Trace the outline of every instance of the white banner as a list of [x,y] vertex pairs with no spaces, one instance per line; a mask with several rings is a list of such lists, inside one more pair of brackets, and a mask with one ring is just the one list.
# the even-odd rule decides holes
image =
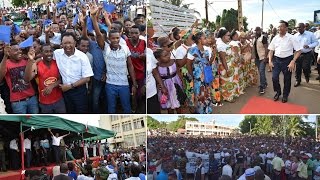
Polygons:
[[187,150],[186,155],[188,159],[188,163],[186,165],[186,172],[189,174],[193,174],[195,171],[197,165],[196,164],[196,159],[199,157],[203,158],[202,159],[202,163],[205,169],[205,173],[207,173],[209,169],[209,155],[205,154],[201,154],[192,152],[188,152]]

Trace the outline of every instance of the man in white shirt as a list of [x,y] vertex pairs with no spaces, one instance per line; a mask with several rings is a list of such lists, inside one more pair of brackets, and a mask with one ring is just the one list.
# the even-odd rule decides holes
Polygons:
[[90,77],[94,75],[88,58],[84,53],[80,51],[75,48],[76,44],[76,38],[73,33],[64,33],[62,37],[62,44],[63,49],[59,49],[54,51],[54,58],[57,62],[58,69],[61,75],[63,84],[59,85],[63,92],[68,113],[88,113],[88,103],[86,83],[90,82]]
[[272,174],[273,170],[272,161],[275,156],[273,149],[271,149],[267,154],[266,158],[267,160],[267,164],[266,171],[268,174]]
[[24,152],[26,159],[26,168],[29,168],[31,163],[32,158],[31,149],[31,135],[27,135],[29,136],[25,139],[24,140]]
[[59,136],[59,133],[57,133],[54,135],[49,127],[48,130],[52,136],[52,147],[54,154],[56,164],[60,164],[60,140],[70,134],[70,131],[69,133],[62,136]]
[[233,171],[231,166],[234,164],[234,160],[232,158],[228,157],[226,158],[225,159],[225,163],[227,163],[227,164],[223,166],[222,171],[222,175],[226,175],[230,177],[231,179],[232,177]]
[[305,76],[306,81],[308,84],[311,71],[311,63],[313,59],[313,54],[312,49],[314,49],[318,44],[318,42],[315,36],[312,32],[308,31],[305,30],[305,24],[303,23],[299,23],[297,29],[298,27],[298,31],[299,32],[294,35],[302,45],[304,47],[302,48],[300,57],[297,59],[296,64],[296,81],[294,87],[296,87],[300,85],[301,81],[302,69]]
[[[302,46],[294,36],[288,33],[287,34],[288,28],[288,22],[281,20],[279,27],[279,34],[275,36],[269,45],[268,50],[269,48],[269,66],[273,68],[272,72],[273,88],[276,93],[274,97],[274,101],[278,100],[281,94],[281,87],[279,81],[279,76],[282,71],[284,75],[284,83],[282,103],[286,103],[288,101],[288,97],[290,93],[291,85],[291,77],[292,73],[295,69],[295,63],[301,53]],[[295,50],[295,53],[292,51]]]
[[19,169],[19,165],[20,161],[19,156],[19,151],[20,153],[18,146],[18,138],[16,138],[12,140],[11,139],[9,147],[10,149],[10,154],[11,164],[11,168],[15,170]]

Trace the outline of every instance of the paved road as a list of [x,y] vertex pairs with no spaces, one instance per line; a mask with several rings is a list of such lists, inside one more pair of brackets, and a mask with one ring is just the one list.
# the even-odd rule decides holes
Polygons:
[[[307,108],[310,114],[320,114],[320,81],[314,79],[317,77],[317,72],[312,65],[312,72],[310,80],[308,84],[306,82],[302,74],[302,84],[298,87],[294,87],[295,78],[292,74],[292,85],[291,92],[288,99],[288,103],[295,104],[303,106]],[[224,102],[224,105],[221,107],[217,107],[214,112],[216,114],[236,114],[240,113],[241,108],[254,96],[260,96],[258,92],[258,86],[254,86],[246,89],[246,94],[239,97],[235,103]],[[269,85],[266,90],[265,94],[261,95],[261,97],[267,98],[273,100],[274,95],[272,83],[272,72],[266,72],[267,80]],[[280,82],[282,88],[283,86],[283,76],[281,73],[280,78]],[[284,111],[283,114],[287,114]],[[281,101],[282,96],[279,100]]]

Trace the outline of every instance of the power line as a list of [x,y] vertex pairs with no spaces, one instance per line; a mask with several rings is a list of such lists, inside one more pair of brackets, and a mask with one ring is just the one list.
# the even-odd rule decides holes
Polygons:
[[215,10],[211,4],[212,3],[208,3],[212,10],[216,12],[217,14],[218,15],[220,14]]
[[278,17],[280,20],[281,18],[280,17],[276,12],[269,1],[270,0],[267,0],[268,3],[273,11]]

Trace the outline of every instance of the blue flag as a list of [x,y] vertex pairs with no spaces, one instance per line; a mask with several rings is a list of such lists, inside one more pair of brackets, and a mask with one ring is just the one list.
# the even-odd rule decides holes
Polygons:
[[19,44],[20,49],[21,48],[25,48],[33,46],[33,36],[30,36],[29,38]]
[[94,28],[93,29],[93,24],[91,18],[92,17],[87,17],[87,28],[90,33],[93,32]]
[[77,13],[73,20],[72,25],[75,26],[77,24],[78,20],[78,15]]
[[15,34],[19,34],[21,32],[21,28],[16,24],[14,24],[13,30]]
[[98,23],[100,31],[103,30],[106,32],[108,32],[108,27],[104,24],[99,23],[99,25]]
[[33,14],[32,9],[29,9],[27,14],[27,18],[28,17],[31,19],[33,19]]
[[11,34],[11,30],[10,26],[0,25],[0,40],[1,40],[8,44],[10,43]]
[[45,21],[44,19],[43,25],[46,26],[52,23],[52,20],[50,19],[46,19]]
[[67,4],[66,0],[64,0],[56,4],[56,8],[59,9],[66,6]]
[[108,2],[104,1],[103,3],[103,7],[108,13],[112,13],[116,10],[116,6],[112,4],[108,4]]

